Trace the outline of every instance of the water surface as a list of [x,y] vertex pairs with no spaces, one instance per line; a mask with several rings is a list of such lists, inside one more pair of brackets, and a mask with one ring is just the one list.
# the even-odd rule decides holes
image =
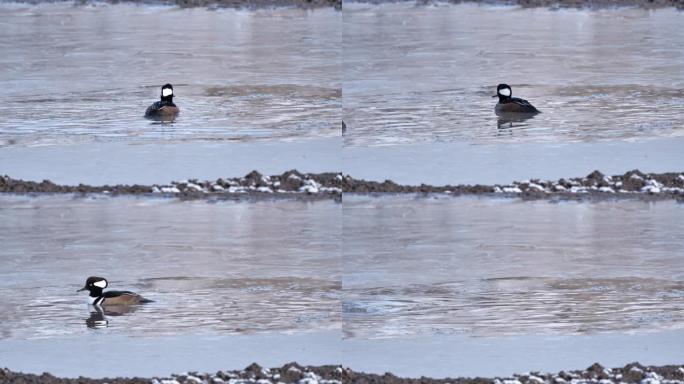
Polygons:
[[[87,341],[103,334],[154,337],[168,335],[240,335],[269,332],[297,333],[340,329],[340,205],[329,200],[309,203],[293,201],[268,201],[253,203],[225,202],[182,202],[172,199],[29,197],[3,196],[0,200],[0,288],[5,294],[0,304],[0,339],[20,339],[80,337]],[[102,314],[87,305],[85,293],[76,291],[90,275],[105,276],[111,288],[138,292],[155,302],[123,312],[115,308]]]
[[[342,152],[343,171],[357,178],[382,181],[389,179],[401,184],[418,185],[422,183],[435,185],[460,184],[506,184],[515,181],[534,179],[554,180],[571,177],[582,177],[596,170],[609,175],[624,174],[627,170],[638,169],[644,172],[664,173],[680,170],[684,160],[681,149],[684,145],[684,137],[628,141],[618,141],[595,143],[547,143],[527,142],[504,144],[487,144],[475,145],[464,142],[427,143],[384,146],[345,146]],[[34,161],[28,157],[22,156],[9,162],[21,169]],[[42,163],[36,162],[33,167],[40,170]]]
[[[7,339],[0,340],[0,360],[14,371],[39,374],[47,372],[60,377],[74,377],[85,376],[90,378],[113,377],[141,377],[166,376],[183,372],[215,372],[219,370],[241,369],[255,362],[265,367],[278,367],[293,361],[306,365],[323,365],[341,361],[341,340],[339,330],[328,330],[303,333],[284,333],[272,332],[243,335],[206,336],[186,335],[148,337],[131,337],[118,334],[101,334],[97,337],[82,337],[76,336],[45,339],[31,339],[27,340]],[[42,356],[39,360],[34,356]]]
[[681,257],[684,247],[680,234],[684,231],[684,205],[670,201],[650,203],[635,201],[580,203],[525,202],[516,199],[442,198],[416,199],[406,196],[375,198],[345,195],[343,214],[343,292],[343,329],[346,338],[397,338],[454,334],[481,337],[495,337],[523,335],[591,335],[607,333],[653,332],[684,328],[684,261]]
[[[358,146],[424,143],[459,141],[477,144],[523,142],[588,142],[682,136],[684,119],[684,31],[681,26],[684,15],[675,9],[649,10],[638,9],[576,10],[523,9],[512,7],[465,4],[458,5],[416,6],[410,3],[374,5],[345,3],[343,32],[344,118],[348,128],[345,145]],[[532,119],[520,122],[500,122],[493,113],[497,83],[509,83],[513,89],[513,96],[526,98],[544,113]]]
[[13,146],[0,149],[0,161],[2,172],[15,178],[38,181],[46,179],[62,184],[77,184],[81,183],[93,185],[114,184],[160,184],[189,179],[212,180],[222,177],[234,177],[244,175],[254,170],[267,175],[280,174],[291,169],[307,172],[318,173],[341,169],[341,137],[300,140],[290,142],[275,141],[223,142],[211,142],[151,143],[104,142],[38,146]]
[[[216,10],[126,5],[73,6],[66,3],[40,5],[0,4],[0,116],[0,145],[74,143],[100,141],[155,141],[293,139],[304,137],[339,136],[341,99],[339,49],[341,13],[330,9],[308,10],[288,9],[248,11],[224,9]],[[146,107],[159,98],[160,86],[168,82],[173,84],[180,115],[175,124],[156,124],[142,118]]]
[[372,339],[348,338],[342,341],[342,361],[344,365],[363,372],[370,372],[382,375],[386,372],[405,377],[508,377],[526,372],[556,372],[574,370],[583,370],[597,362],[606,367],[621,367],[637,361],[645,365],[681,364],[681,346],[684,341],[684,329],[658,331],[646,334],[628,334],[622,333],[562,336],[556,335],[525,335],[481,338],[458,334],[437,334],[429,336],[398,338]]

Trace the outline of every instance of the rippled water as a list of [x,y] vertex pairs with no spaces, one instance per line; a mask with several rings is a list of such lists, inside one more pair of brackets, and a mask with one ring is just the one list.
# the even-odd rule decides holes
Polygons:
[[[62,143],[120,140],[152,141],[285,139],[307,137],[338,136],[341,104],[339,47],[341,12],[325,9],[310,11],[290,9],[250,11],[191,9],[127,5],[73,6],[64,3],[36,6],[0,3],[0,145]],[[174,84],[175,100],[182,112],[174,124],[155,124],[142,118],[146,107],[158,99],[161,85],[168,82]]]
[[[341,272],[339,246],[341,205],[328,201],[308,203],[293,201],[234,203],[182,202],[162,199],[49,197],[35,198],[5,196],[0,198],[0,285],[3,295],[0,305],[0,338],[40,338],[78,335],[91,332],[143,336],[201,334],[222,335],[274,331],[295,333],[340,328],[340,286]],[[133,290],[155,301],[123,313],[105,311],[104,317],[86,304],[87,294],[75,292],[91,274],[109,278],[110,289]]]
[[[374,6],[352,3],[345,4],[343,37],[344,51],[344,119],[348,129],[345,139],[347,145],[380,145],[425,142],[463,141],[476,143],[521,142],[568,142],[678,136],[684,135],[684,34],[682,13],[672,9],[652,11],[638,9],[574,10],[523,9],[498,6],[459,5],[417,6],[407,3]],[[499,82],[512,85],[513,96],[525,98],[541,110],[541,114],[529,120],[516,122],[499,121],[494,113],[496,86]]]
[[408,197],[372,198],[345,195],[343,214],[344,247],[343,252],[343,326],[346,337],[376,338],[417,335],[462,334],[475,336],[595,334],[605,332],[653,331],[684,327],[684,260],[680,257],[684,251],[684,205],[668,201],[649,203],[633,201],[586,203],[527,202],[518,200],[461,198],[414,199]]

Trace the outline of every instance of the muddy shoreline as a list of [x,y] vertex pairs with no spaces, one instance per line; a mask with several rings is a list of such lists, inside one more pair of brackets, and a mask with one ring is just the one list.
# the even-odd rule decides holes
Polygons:
[[314,174],[291,170],[279,175],[265,176],[255,170],[242,177],[200,181],[195,179],[172,182],[166,185],[112,185],[94,186],[82,184],[76,185],[59,185],[47,180],[39,182],[14,179],[9,176],[0,176],[0,193],[23,195],[59,194],[121,196],[119,195],[174,197],[185,200],[202,199],[257,200],[279,198],[295,198],[308,200],[323,199],[341,200],[343,193],[363,195],[402,194],[431,195],[435,194],[455,196],[467,195],[520,198],[527,200],[549,199],[554,200],[582,200],[625,199],[656,200],[673,199],[684,202],[684,172],[654,173],[644,173],[638,170],[629,171],[621,175],[607,176],[597,170],[584,177],[564,178],[557,180],[546,180],[532,179],[505,184],[487,185],[401,185],[389,180],[379,182],[356,179],[349,175],[331,172]]
[[608,9],[622,7],[630,7],[646,9],[671,8],[684,9],[684,0],[345,0],[345,2],[352,3],[368,3],[376,5],[390,3],[412,3],[418,5],[432,5],[469,3],[487,5],[502,5],[519,6],[525,8],[575,9],[587,9],[591,10]]
[[289,363],[279,368],[265,369],[254,363],[243,370],[223,371],[202,374],[194,372],[173,375],[169,377],[139,378],[116,378],[94,379],[81,377],[77,378],[59,378],[47,373],[39,375],[14,372],[6,368],[0,370],[0,384],[29,384],[34,383],[57,384],[121,384],[125,383],[136,384],[143,383],[166,384],[208,384],[229,382],[238,383],[252,383],[257,382],[262,384],[279,383],[319,384],[369,384],[374,383],[401,384],[444,384],[448,383],[473,384],[558,384],[570,382],[579,383],[635,383],[656,384],[665,381],[669,384],[677,384],[684,383],[684,365],[644,366],[638,363],[631,363],[621,368],[608,369],[596,363],[584,370],[562,371],[554,374],[535,372],[515,375],[504,378],[453,378],[435,379],[426,377],[416,378],[401,378],[388,373],[381,375],[356,372],[348,368],[333,365],[321,366],[302,366],[295,363]]
[[671,199],[680,200],[684,199],[684,173],[680,172],[660,173],[644,173],[638,170],[631,170],[622,175],[607,176],[597,170],[584,177],[564,178],[557,180],[545,180],[533,179],[515,182],[508,184],[482,185],[455,185],[435,186],[423,184],[417,186],[399,185],[390,180],[379,182],[359,180],[346,176],[342,185],[343,193],[366,194],[399,193],[465,195],[484,195],[514,197],[531,200],[544,199],[578,200],[591,199],[611,199],[632,198],[647,200],[654,200]]
[[106,383],[113,384],[194,384],[205,383],[210,384],[243,382],[248,383],[254,383],[258,381],[262,384],[275,383],[338,384],[342,383],[343,369],[339,366],[330,365],[317,367],[309,366],[305,367],[295,363],[288,363],[279,368],[266,369],[254,363],[242,370],[222,371],[201,374],[196,372],[191,372],[175,374],[170,377],[135,378],[125,378],[121,377],[113,378],[94,379],[81,377],[77,378],[59,378],[47,373],[39,375],[14,372],[6,368],[0,370],[0,384],[28,384],[32,383],[55,384],[102,384]]
[[[506,5],[519,6],[524,8],[579,9],[607,9],[619,7],[633,7],[647,9],[668,8],[673,7],[679,9],[684,9],[684,0],[350,0],[344,0],[349,3],[366,3],[375,5],[389,3],[400,3],[404,2],[419,5],[455,4],[466,3],[489,5]],[[188,8],[204,7],[210,9],[225,8],[254,10],[259,9],[286,7],[292,7],[304,9],[329,8],[341,10],[343,5],[343,0],[14,0],[22,3],[33,4],[63,2],[70,2],[76,5],[89,5],[105,3],[113,4],[124,3],[147,5],[167,5]]]
[[292,169],[280,175],[266,176],[254,170],[243,177],[229,178],[221,178],[211,181],[201,181],[194,179],[172,182],[166,185],[121,185],[110,185],[94,186],[82,184],[76,185],[59,185],[47,180],[40,182],[27,181],[14,179],[8,176],[0,177],[0,193],[27,195],[52,194],[101,195],[121,196],[122,195],[176,197],[184,200],[203,199],[249,199],[294,198],[310,200],[315,199],[340,199],[342,192],[342,174],[336,173],[304,174]]
[[259,9],[290,7],[305,9],[330,8],[341,10],[342,4],[342,0],[15,0],[15,2],[31,4],[53,3],[64,2],[78,5],[117,4],[159,5],[176,6],[183,8],[195,8],[202,7],[212,9],[225,8],[254,10]]
[[456,384],[539,384],[592,383],[608,384],[613,383],[627,383],[658,384],[666,380],[670,384],[679,384],[684,382],[684,365],[650,366],[644,366],[636,362],[620,368],[607,369],[596,363],[584,370],[562,371],[554,374],[535,372],[520,374],[505,378],[454,378],[436,379],[424,377],[416,379],[399,378],[389,373],[382,375],[376,375],[354,372],[350,370],[345,371],[345,383],[365,384],[376,383],[399,384]]

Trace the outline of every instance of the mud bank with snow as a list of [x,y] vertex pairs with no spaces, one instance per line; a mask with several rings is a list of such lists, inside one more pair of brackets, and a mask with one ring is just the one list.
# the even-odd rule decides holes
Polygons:
[[609,369],[596,363],[584,370],[562,371],[554,374],[536,372],[517,374],[511,377],[499,378],[458,378],[434,379],[423,377],[416,379],[399,378],[389,373],[382,375],[370,375],[347,370],[345,382],[353,383],[422,384],[444,384],[448,383],[471,384],[606,384],[629,383],[652,384],[679,384],[684,382],[684,366],[680,365],[654,366],[644,366],[638,363],[627,364],[626,367]]
[[[418,5],[430,5],[451,4],[470,3],[490,5],[513,5],[525,8],[538,8],[542,7],[556,9],[562,8],[583,9],[603,9],[619,7],[634,7],[647,9],[651,9],[673,7],[680,9],[684,9],[684,1],[680,0],[595,0],[591,1],[587,0],[499,0],[495,1],[479,0],[412,0]],[[346,0],[349,2],[359,2],[375,4],[392,3],[402,2],[402,0]]]
[[48,180],[37,182],[13,179],[8,176],[0,177],[0,192],[18,194],[57,194],[61,193],[82,194],[137,195],[164,196],[176,197],[184,199],[193,199],[217,197],[234,198],[260,198],[303,196],[310,198],[341,198],[342,175],[337,173],[304,174],[292,169],[280,175],[268,176],[253,171],[243,177],[229,178],[222,178],[212,181],[201,181],[194,179],[174,182],[164,185],[112,185],[94,186],[82,184],[73,186],[56,184]]
[[390,180],[379,182],[359,180],[346,176],[341,187],[345,193],[356,193],[360,194],[377,193],[436,193],[460,195],[496,195],[532,199],[555,198],[575,199],[582,198],[604,198],[608,197],[654,199],[684,199],[684,172],[654,173],[644,173],[637,170],[631,170],[622,175],[607,176],[598,171],[593,172],[585,177],[563,178],[554,181],[534,179],[513,182],[509,184],[481,185],[454,185],[436,186],[423,184],[415,186],[397,184]]
[[651,384],[684,384],[684,365],[644,366],[638,363],[632,363],[620,368],[607,369],[596,363],[584,370],[562,371],[554,374],[535,372],[526,373],[500,378],[454,378],[436,379],[425,377],[415,379],[398,377],[388,373],[382,375],[368,374],[333,365],[314,367],[303,367],[295,363],[289,363],[280,368],[266,369],[254,363],[243,370],[225,371],[201,374],[193,372],[174,375],[162,378],[128,378],[92,379],[80,377],[75,379],[54,377],[48,373],[40,375],[18,373],[5,368],[0,370],[0,383],[19,384],[45,383],[50,384],[72,384],[79,383],[98,384],[103,383],[120,384],[127,383],[136,384],[140,383],[163,384],[217,384],[221,383],[242,384],[265,384],[286,383],[309,384],[339,384],[343,383],[356,384],[384,383],[391,384],[442,384],[450,383],[469,384],[609,384],[628,383]]
[[654,173],[644,173],[637,170],[629,171],[622,175],[607,176],[596,170],[585,177],[563,178],[554,181],[534,179],[513,182],[509,184],[481,185],[452,185],[436,186],[424,184],[418,185],[401,185],[389,180],[379,182],[356,179],[351,176],[333,172],[313,174],[291,170],[279,175],[266,176],[254,170],[243,177],[217,179],[212,181],[184,180],[162,185],[112,185],[94,186],[82,184],[73,186],[55,184],[48,180],[37,182],[14,179],[9,176],[0,176],[0,193],[25,194],[52,194],[69,193],[73,194],[140,195],[177,197],[183,199],[225,198],[229,199],[252,198],[294,197],[341,199],[342,193],[365,194],[406,194],[486,195],[532,199],[576,199],[631,198],[650,200],[675,199],[684,200],[684,172]]
[[[259,9],[279,7],[296,7],[306,9],[332,7],[336,9],[341,9],[342,4],[341,0],[74,0],[73,5],[96,5],[99,3],[129,3],[143,5],[158,5],[177,6],[183,8],[195,8],[199,7],[216,8],[255,9]],[[57,2],[60,0],[19,0],[15,2],[21,2],[30,4],[51,3]]]
[[296,363],[288,363],[281,367],[269,369],[263,368],[257,364],[252,364],[243,370],[223,371],[202,374],[194,372],[189,372],[173,375],[169,377],[137,378],[113,378],[93,379],[81,377],[77,378],[59,378],[45,372],[41,375],[27,374],[10,371],[8,368],[0,369],[0,383],[19,383],[28,384],[32,383],[53,384],[72,384],[79,383],[98,384],[102,383],[117,384],[200,384],[204,383],[209,384],[232,383],[230,384],[253,383],[264,384],[287,383],[316,384],[342,384],[343,369],[338,366],[329,365],[329,366],[308,367],[301,366]]

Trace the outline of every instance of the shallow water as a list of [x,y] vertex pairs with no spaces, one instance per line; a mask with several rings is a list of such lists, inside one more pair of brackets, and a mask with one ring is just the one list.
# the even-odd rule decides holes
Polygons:
[[293,361],[306,365],[323,365],[341,361],[341,337],[338,329],[303,333],[266,332],[246,335],[210,336],[185,335],[147,337],[131,337],[118,334],[100,334],[96,337],[83,337],[76,335],[57,338],[20,340],[16,339],[0,339],[0,360],[14,371],[40,374],[46,372],[61,377],[141,377],[166,376],[183,372],[215,372],[219,370],[241,369],[255,362],[265,367],[278,367]]
[[[155,141],[289,139],[305,137],[339,136],[341,96],[339,33],[342,13],[327,9],[311,11],[288,9],[250,11],[191,9],[126,5],[71,6],[67,3],[36,5],[0,4],[0,114],[0,146],[19,144],[47,144],[121,140],[128,141]],[[174,124],[157,124],[142,118],[146,107],[158,99],[161,85],[168,82],[174,84],[175,100],[182,111]]]
[[[560,143],[680,136],[684,135],[684,63],[682,13],[675,10],[614,9],[597,11],[575,10],[523,9],[499,6],[457,5],[415,6],[410,3],[371,5],[347,2],[344,8],[343,42],[344,46],[344,119],[348,128],[344,144],[355,146],[424,143],[459,141],[473,143],[549,142]],[[500,123],[493,111],[498,82],[512,85],[513,96],[525,98],[541,110],[542,114],[524,122]]]
[[526,335],[491,337],[471,337],[461,334],[439,334],[416,337],[374,339],[348,338],[342,341],[342,364],[358,370],[380,374],[387,372],[406,377],[505,377],[526,372],[555,372],[585,369],[597,362],[606,367],[622,367],[635,361],[649,365],[681,364],[681,346],[684,341],[684,329],[678,329],[636,334],[620,333],[562,336],[530,334]]
[[[172,199],[100,198],[73,198],[62,196],[36,198],[4,196],[0,198],[0,286],[5,296],[0,303],[0,339],[12,338],[95,337],[102,334],[135,336],[188,335],[224,335],[281,332],[294,333],[340,329],[339,303],[341,271],[339,247],[341,205],[333,202],[268,201],[252,203],[220,202],[182,202]],[[121,313],[107,310],[103,316],[86,304],[86,293],[76,291],[90,274],[108,277],[111,289],[136,291],[155,302]]]
[[[681,149],[684,145],[684,137],[643,140],[583,143],[540,143],[532,142],[501,144],[473,145],[465,142],[430,143],[365,147],[361,146],[345,147],[342,154],[343,171],[357,178],[382,181],[389,179],[401,184],[418,185],[422,183],[435,185],[480,184],[505,184],[517,181],[533,179],[554,180],[571,177],[584,177],[596,169],[607,175],[624,174],[627,170],[638,169],[644,172],[664,173],[681,169],[684,162]],[[36,162],[37,157],[29,155],[16,157],[6,162],[13,168],[21,170],[30,167],[45,173],[42,162]]]
[[442,198],[416,199],[405,197],[371,198],[345,195],[343,214],[343,322],[344,335],[348,338],[377,338],[463,334],[468,336],[555,335],[644,332],[684,328],[684,260],[680,257],[684,249],[680,234],[684,232],[684,205],[670,201],[648,203],[633,201],[586,203],[525,202],[515,199]]
[[49,179],[56,183],[75,185],[81,183],[93,185],[114,184],[161,184],[188,179],[213,180],[220,178],[241,176],[255,170],[267,175],[280,174],[293,168],[303,172],[318,173],[341,169],[341,139],[333,137],[289,142],[271,141],[218,143],[214,142],[198,142],[166,143],[161,146],[157,143],[133,144],[121,142],[91,143],[67,145],[6,147],[0,150],[0,161],[2,173],[26,180],[39,180]]

